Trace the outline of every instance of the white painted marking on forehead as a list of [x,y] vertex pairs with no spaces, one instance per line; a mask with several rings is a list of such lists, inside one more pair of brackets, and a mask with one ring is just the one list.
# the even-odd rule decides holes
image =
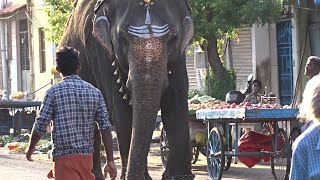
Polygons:
[[151,17],[149,11],[149,7],[147,7],[146,17],[145,22],[145,24],[149,25],[150,23],[151,25]]

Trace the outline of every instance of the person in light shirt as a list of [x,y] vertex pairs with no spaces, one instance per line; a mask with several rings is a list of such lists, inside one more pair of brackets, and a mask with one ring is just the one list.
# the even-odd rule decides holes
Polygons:
[[293,144],[293,149],[291,169],[289,178],[292,180],[320,180],[320,76],[317,75],[308,82],[308,86],[305,90],[304,98],[302,103],[300,107],[300,112],[298,117],[306,119],[313,119],[313,124],[309,127],[297,138]]
[[[319,74],[320,70],[320,58],[316,56],[310,56],[307,61],[306,65],[305,66],[305,73],[304,73],[308,78],[309,80],[306,85],[305,90],[303,94],[303,97],[307,96],[308,89],[311,87],[308,87],[310,83],[309,81],[310,81],[315,77],[320,76]],[[300,120],[304,122],[304,124],[301,128],[301,132],[304,132],[307,128],[313,124],[313,121],[311,120],[306,119],[302,119]]]
[[256,104],[260,103],[262,98],[261,99],[261,95],[260,93],[262,92],[260,92],[262,88],[262,85],[261,81],[257,80],[254,80],[252,83],[252,87],[253,91],[249,94],[246,97],[243,102],[250,102],[252,104]]

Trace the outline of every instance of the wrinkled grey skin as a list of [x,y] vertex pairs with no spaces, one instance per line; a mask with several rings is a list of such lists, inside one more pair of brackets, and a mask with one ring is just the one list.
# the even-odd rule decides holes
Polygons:
[[[191,158],[189,134],[189,128],[187,123],[188,109],[187,101],[188,83],[185,58],[185,49],[193,34],[193,27],[190,15],[190,10],[185,0],[155,0],[150,2],[141,0],[111,0],[99,1],[79,0],[68,22],[62,41],[59,46],[72,46],[80,51],[82,69],[80,75],[83,79],[93,84],[102,91],[105,97],[111,119],[116,127],[122,163],[121,179],[135,180],[150,179],[147,170],[147,157],[158,110],[162,110],[162,118],[169,142],[170,152],[164,179],[186,175],[191,175]],[[95,135],[95,147],[94,172],[97,178],[101,177],[99,154],[99,148],[100,140],[99,133]],[[190,176],[189,179],[194,179]]]

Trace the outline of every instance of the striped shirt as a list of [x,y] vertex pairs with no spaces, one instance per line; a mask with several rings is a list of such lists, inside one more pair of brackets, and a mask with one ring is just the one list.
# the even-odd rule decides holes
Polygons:
[[52,138],[54,146],[52,154],[54,158],[65,155],[82,154],[93,154],[94,130],[94,125],[95,121],[98,123],[99,129],[106,129],[111,126],[108,113],[106,107],[103,96],[99,90],[90,84],[84,81],[78,75],[73,75],[64,77],[63,81],[53,86],[47,91],[41,106],[39,115],[36,119],[35,124],[35,131],[42,136],[46,132],[46,128],[52,119],[53,125]]
[[303,133],[296,139],[293,145],[293,152],[291,169],[290,174],[290,180],[320,180],[320,124],[315,123],[311,126]]

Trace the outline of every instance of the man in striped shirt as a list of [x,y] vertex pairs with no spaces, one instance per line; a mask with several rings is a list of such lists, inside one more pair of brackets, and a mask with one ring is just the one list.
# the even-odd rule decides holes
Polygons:
[[89,180],[93,180],[94,176],[91,172],[93,164],[93,153],[94,131],[95,122],[97,123],[101,133],[107,156],[107,162],[104,168],[104,172],[109,174],[111,179],[115,179],[117,171],[114,162],[112,144],[112,139],[109,118],[103,96],[99,90],[90,84],[82,80],[78,75],[80,69],[79,52],[71,47],[62,47],[56,53],[56,57],[57,71],[63,75],[63,81],[53,86],[46,92],[39,115],[36,119],[32,132],[31,138],[26,156],[27,160],[33,161],[31,157],[37,143],[45,132],[48,124],[52,121],[53,126],[52,139],[54,144],[52,153],[54,162],[53,175],[56,180],[67,180],[65,179],[79,180],[84,179]]
[[308,86],[305,90],[303,101],[300,106],[300,112],[299,117],[306,119],[312,119],[314,123],[309,127],[294,141],[293,146],[292,163],[291,165],[290,180],[320,180],[320,76],[316,76],[308,82]]

